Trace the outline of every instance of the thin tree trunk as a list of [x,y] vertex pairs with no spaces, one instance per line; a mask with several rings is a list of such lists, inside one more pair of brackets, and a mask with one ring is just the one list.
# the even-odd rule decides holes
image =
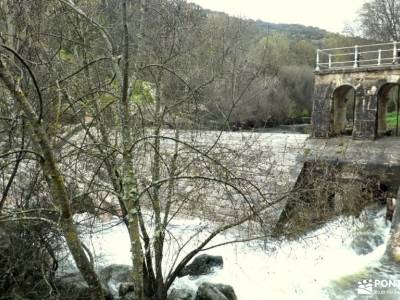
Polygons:
[[[164,288],[164,282],[162,270],[163,250],[165,235],[165,229],[162,222],[161,215],[160,190],[160,185],[155,185],[153,189],[152,198],[151,200],[155,217],[154,249],[154,256],[156,275],[156,294],[157,300],[161,300],[166,296],[166,292]],[[160,180],[161,168],[160,159],[161,161],[160,152],[160,129],[162,125],[161,104],[161,86],[160,88],[161,74],[157,79],[156,95],[155,100],[155,114],[156,128],[154,132],[155,139],[154,144],[154,151],[152,169],[152,181],[156,182]]]
[[123,29],[123,53],[121,63],[122,69],[119,64],[119,57],[115,54],[116,49],[113,43],[113,39],[107,30],[92,18],[88,16],[78,7],[72,1],[64,0],[58,0],[72,9],[79,15],[83,17],[101,32],[112,59],[112,67],[117,80],[120,84],[121,100],[119,101],[123,154],[123,158],[122,179],[121,177],[123,195],[122,197],[124,206],[127,211],[128,232],[130,237],[133,268],[132,277],[135,289],[135,300],[143,300],[143,286],[143,255],[141,243],[139,221],[140,208],[139,203],[136,180],[133,168],[132,141],[129,102],[128,96],[129,84],[129,38],[127,22],[127,0],[122,0],[122,7]]
[[[121,99],[120,103],[121,125],[123,149],[123,199],[128,211],[128,218],[133,268],[133,274],[132,274],[135,291],[135,300],[144,300],[143,270],[143,255],[140,235],[139,220],[140,209],[139,205],[137,187],[133,166],[132,145],[132,140],[130,116],[130,105],[128,97],[129,81],[129,36],[127,24],[127,0],[122,1],[122,10],[124,41],[122,63],[121,86]],[[114,61],[114,67],[117,68],[116,63]]]

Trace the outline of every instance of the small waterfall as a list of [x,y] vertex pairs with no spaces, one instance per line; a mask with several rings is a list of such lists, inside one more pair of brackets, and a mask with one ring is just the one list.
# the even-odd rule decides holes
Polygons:
[[[385,209],[370,208],[364,211],[359,218],[349,217],[340,217],[311,232],[296,240],[288,241],[281,241],[270,239],[263,242],[252,242],[240,244],[230,244],[206,251],[207,254],[224,256],[224,268],[209,275],[196,278],[184,277],[177,280],[173,286],[177,288],[188,288],[194,290],[204,281],[229,284],[233,286],[239,300],[256,300],[277,299],[282,300],[305,299],[358,299],[357,289],[359,281],[368,280],[394,280],[400,277],[400,269],[393,266],[384,256],[391,226],[385,222]],[[130,264],[129,239],[125,226],[115,219],[107,223],[97,223],[91,235],[87,235],[86,243],[95,251],[97,266],[101,267],[110,264]],[[189,238],[201,226],[207,226],[199,220],[176,219],[170,226],[171,232],[184,240]],[[238,233],[233,231],[219,237],[214,243],[228,242],[234,239]],[[400,292],[400,290],[381,289],[386,292]],[[166,252],[166,260],[171,257]],[[172,248],[168,251],[173,252]]]
[[[221,255],[224,260],[224,267],[210,275],[194,278],[184,277],[175,281],[174,288],[188,288],[194,290],[204,281],[228,284],[233,286],[239,300],[262,300],[275,299],[279,300],[360,299],[359,287],[372,281],[389,282],[400,278],[400,269],[384,257],[390,231],[390,224],[385,223],[385,209],[373,207],[364,210],[359,217],[341,216],[306,234],[296,240],[283,240],[270,239],[259,242],[250,242],[238,244],[229,244],[204,252],[213,255]],[[131,264],[129,246],[129,237],[125,227],[118,219],[113,219],[109,222],[96,223],[90,233],[85,233],[85,244],[91,248],[96,258],[97,268],[111,264]],[[214,225],[194,218],[188,219],[176,218],[169,225],[169,232],[182,241],[187,240],[201,228],[205,232]],[[285,146],[289,144],[297,145],[289,157],[280,158],[290,166],[285,168],[285,172],[296,170],[296,155],[301,152],[305,137],[299,136],[288,141],[281,133],[273,138]],[[374,287],[369,299],[400,299],[400,290],[394,288]],[[232,231],[218,237],[213,244],[217,244],[232,241],[241,233],[237,231]],[[164,270],[168,271],[168,265],[173,259],[176,248],[171,242],[166,249]],[[196,243],[204,237],[200,234],[191,242]],[[267,142],[278,148],[283,147],[278,143]],[[72,262],[66,267],[71,268]],[[189,244],[188,249],[193,245]]]
[[[350,217],[341,217],[334,221],[328,223],[319,229],[309,233],[298,240],[281,242],[274,240],[269,240],[267,250],[253,244],[232,245],[213,250],[208,254],[218,254],[223,256],[225,261],[224,269],[218,270],[212,275],[198,279],[182,278],[176,283],[176,287],[196,288],[202,281],[221,282],[230,284],[234,287],[239,299],[245,300],[286,299],[349,299],[348,296],[357,295],[357,282],[368,275],[373,275],[372,271],[377,272],[381,278],[386,276],[387,265],[382,260],[389,235],[389,225],[385,224],[384,216],[385,210],[367,210],[357,219]],[[398,276],[400,272],[394,273]]]

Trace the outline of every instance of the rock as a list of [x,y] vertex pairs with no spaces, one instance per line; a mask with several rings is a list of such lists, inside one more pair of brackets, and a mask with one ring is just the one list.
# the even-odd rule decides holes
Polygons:
[[126,294],[122,297],[121,297],[117,299],[126,300],[134,300],[136,299],[134,293],[132,292],[130,292]]
[[[132,268],[126,265],[119,265],[113,264],[102,269],[98,274],[100,280],[104,290],[107,299],[133,299],[132,295],[129,296],[133,290],[133,284],[129,281],[131,280]],[[71,299],[89,299],[89,288],[85,281],[79,272],[67,274],[58,279],[58,285],[66,294],[71,295]]]
[[235,300],[237,299],[236,295],[232,286],[223,284],[215,284],[218,290],[222,292],[228,300]]
[[[56,284],[57,288],[61,291],[62,294],[67,295],[71,299],[75,299],[79,300],[90,299],[90,290],[88,285],[79,272],[73,273],[65,274],[57,279]],[[104,289],[104,294],[107,300],[113,299],[113,297],[107,289]]]
[[126,284],[122,289],[126,294],[130,292],[124,288],[128,288],[128,285],[131,280],[132,273],[132,269],[129,265],[124,265],[112,264],[102,269],[99,273],[99,277],[104,287],[111,293],[114,298],[118,298],[120,295],[120,288],[122,284]]
[[217,267],[222,268],[223,266],[223,258],[220,256],[213,256],[205,254],[196,257],[191,264],[187,265],[180,273],[178,277],[188,276],[187,275],[191,276],[195,276],[206,275],[212,273],[213,269]]
[[119,296],[122,297],[134,291],[134,284],[131,282],[121,282],[119,286]]
[[175,289],[174,287],[168,296],[167,300],[192,300],[193,296],[193,292],[187,289]]
[[56,285],[61,289],[64,291],[67,291],[69,295],[79,296],[76,298],[83,297],[89,292],[88,290],[89,288],[87,284],[80,273],[76,272],[77,273],[73,273],[65,274],[58,278]]
[[218,284],[214,284],[205,282],[200,285],[197,291],[195,300],[237,300],[237,298],[234,291],[232,287],[228,285]]

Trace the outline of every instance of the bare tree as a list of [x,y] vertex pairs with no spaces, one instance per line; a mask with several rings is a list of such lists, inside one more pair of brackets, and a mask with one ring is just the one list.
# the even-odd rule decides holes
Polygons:
[[400,2],[397,0],[370,0],[364,4],[360,12],[361,29],[365,37],[378,41],[395,41],[399,40],[400,34],[400,29],[399,25],[400,17]]
[[[245,37],[250,29],[239,21],[226,20],[218,25],[209,20],[199,8],[184,1],[85,1],[53,0],[51,4],[52,17],[43,25],[40,18],[28,19],[29,8],[41,16],[48,12],[43,1],[32,3],[30,8],[23,2],[16,6],[27,17],[10,29],[5,42],[12,41],[13,46],[2,44],[0,76],[8,102],[2,108],[8,117],[23,115],[26,125],[19,123],[25,129],[21,131],[30,143],[21,142],[19,150],[11,149],[3,154],[17,154],[13,168],[18,174],[20,157],[26,153],[37,158],[54,204],[55,216],[47,215],[36,218],[61,230],[80,271],[89,285],[94,299],[103,299],[103,292],[94,270],[93,262],[85,246],[81,243],[72,217],[75,211],[89,211],[97,216],[104,212],[116,214],[125,222],[130,237],[133,269],[132,280],[136,299],[165,299],[169,288],[194,256],[208,248],[219,246],[211,243],[215,237],[233,228],[258,221],[265,226],[261,213],[285,197],[259,188],[252,178],[267,178],[272,166],[254,168],[260,156],[224,141],[222,132],[205,133],[198,130],[200,117],[221,86],[229,97],[222,123],[228,123],[234,109],[247,97],[259,97],[251,88],[262,87],[264,71],[268,64],[260,64],[244,55]],[[200,239],[197,244],[177,239],[169,230],[172,220],[185,214],[216,222],[206,228],[199,227],[194,234]],[[269,153],[262,147],[258,147],[256,138],[245,145],[249,150],[262,149],[263,153]],[[177,244],[176,252],[169,255],[167,249]],[[16,185],[11,175],[6,185]],[[13,21],[6,11],[6,20]],[[2,199],[8,198],[6,189]]]

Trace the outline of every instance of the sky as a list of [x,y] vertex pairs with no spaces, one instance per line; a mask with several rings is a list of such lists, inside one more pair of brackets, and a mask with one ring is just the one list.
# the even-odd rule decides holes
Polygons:
[[189,0],[189,2],[193,2],[205,8],[228,13],[229,15],[243,17],[251,19],[259,19],[267,22],[278,23],[301,24],[308,26],[313,26],[328,30],[328,31],[341,33],[347,23],[351,23],[356,17],[358,11],[366,0],[271,0]]

